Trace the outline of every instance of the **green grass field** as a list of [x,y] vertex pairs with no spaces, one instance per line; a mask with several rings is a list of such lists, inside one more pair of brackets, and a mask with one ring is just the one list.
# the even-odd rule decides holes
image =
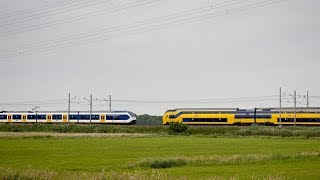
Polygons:
[[320,179],[320,138],[291,138],[269,137],[218,137],[196,136],[133,136],[121,137],[117,136],[91,137],[55,137],[48,135],[28,137],[22,136],[0,138],[0,179],[34,178],[57,179],[94,179],[172,179],[184,178],[197,179],[312,179]]

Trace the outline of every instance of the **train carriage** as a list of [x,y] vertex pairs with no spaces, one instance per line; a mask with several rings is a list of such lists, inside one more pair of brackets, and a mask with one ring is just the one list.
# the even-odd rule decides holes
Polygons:
[[[294,112],[294,108],[282,108],[280,113],[280,108],[258,108],[250,109],[228,108],[180,108],[166,111],[163,117],[163,124],[168,124],[171,122],[178,122],[186,124],[195,125],[247,125],[254,124],[277,125],[281,124],[284,125],[320,125],[320,108],[297,108]],[[281,119],[279,118],[281,113]]]
[[96,111],[91,113],[89,112],[82,112],[78,111],[69,113],[67,112],[56,111],[46,112],[40,112],[42,111],[35,112],[3,111],[0,114],[0,122],[5,123],[69,123],[90,123],[113,124],[135,124],[136,120],[136,115],[129,111],[111,111],[107,112],[101,111]]

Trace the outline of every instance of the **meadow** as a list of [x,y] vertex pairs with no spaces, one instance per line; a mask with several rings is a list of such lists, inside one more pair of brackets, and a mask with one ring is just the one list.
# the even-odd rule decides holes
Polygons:
[[206,135],[188,135],[148,134],[111,134],[99,133],[93,136],[89,133],[77,134],[72,136],[68,133],[56,135],[60,133],[35,133],[31,135],[24,133],[13,136],[0,132],[0,179],[7,179],[320,179],[320,138],[268,136],[243,136],[229,137]]

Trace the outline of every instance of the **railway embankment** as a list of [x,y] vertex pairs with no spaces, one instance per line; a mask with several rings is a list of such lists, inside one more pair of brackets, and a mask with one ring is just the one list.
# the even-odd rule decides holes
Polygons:
[[290,137],[301,137],[305,138],[316,137],[316,138],[320,137],[320,127],[318,126],[311,127],[301,126],[284,126],[280,127],[276,126],[262,126],[258,125],[250,126],[189,126],[185,125],[155,126],[119,125],[112,125],[90,124],[47,124],[39,123],[37,124],[0,124],[0,132],[11,132],[24,133],[31,132],[58,133],[81,133],[104,134],[142,134],[165,135],[184,135],[188,136],[193,135],[200,135],[216,137],[258,136],[267,136]]

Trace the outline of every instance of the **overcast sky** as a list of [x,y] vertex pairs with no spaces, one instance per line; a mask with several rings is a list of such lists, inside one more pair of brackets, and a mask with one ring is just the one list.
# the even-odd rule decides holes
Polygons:
[[[36,106],[40,106],[40,110],[66,110],[68,93],[73,97],[72,110],[89,110],[88,102],[82,98],[93,94],[94,99],[107,99],[110,93],[114,100],[112,110],[130,110],[138,114],[162,115],[167,109],[182,107],[237,107],[242,108],[265,107],[278,107],[279,103],[277,96],[281,85],[286,99],[283,106],[293,106],[289,95],[295,88],[300,96],[298,106],[305,106],[306,100],[302,97],[308,90],[310,95],[310,106],[320,106],[320,98],[311,96],[320,96],[319,70],[320,64],[320,0],[286,0],[282,1],[254,0],[67,0],[30,0],[26,1],[16,0],[0,0],[0,79],[1,83],[0,96],[0,110],[29,110]],[[93,100],[94,110],[107,110],[107,101]],[[204,100],[191,103],[190,100]]]

